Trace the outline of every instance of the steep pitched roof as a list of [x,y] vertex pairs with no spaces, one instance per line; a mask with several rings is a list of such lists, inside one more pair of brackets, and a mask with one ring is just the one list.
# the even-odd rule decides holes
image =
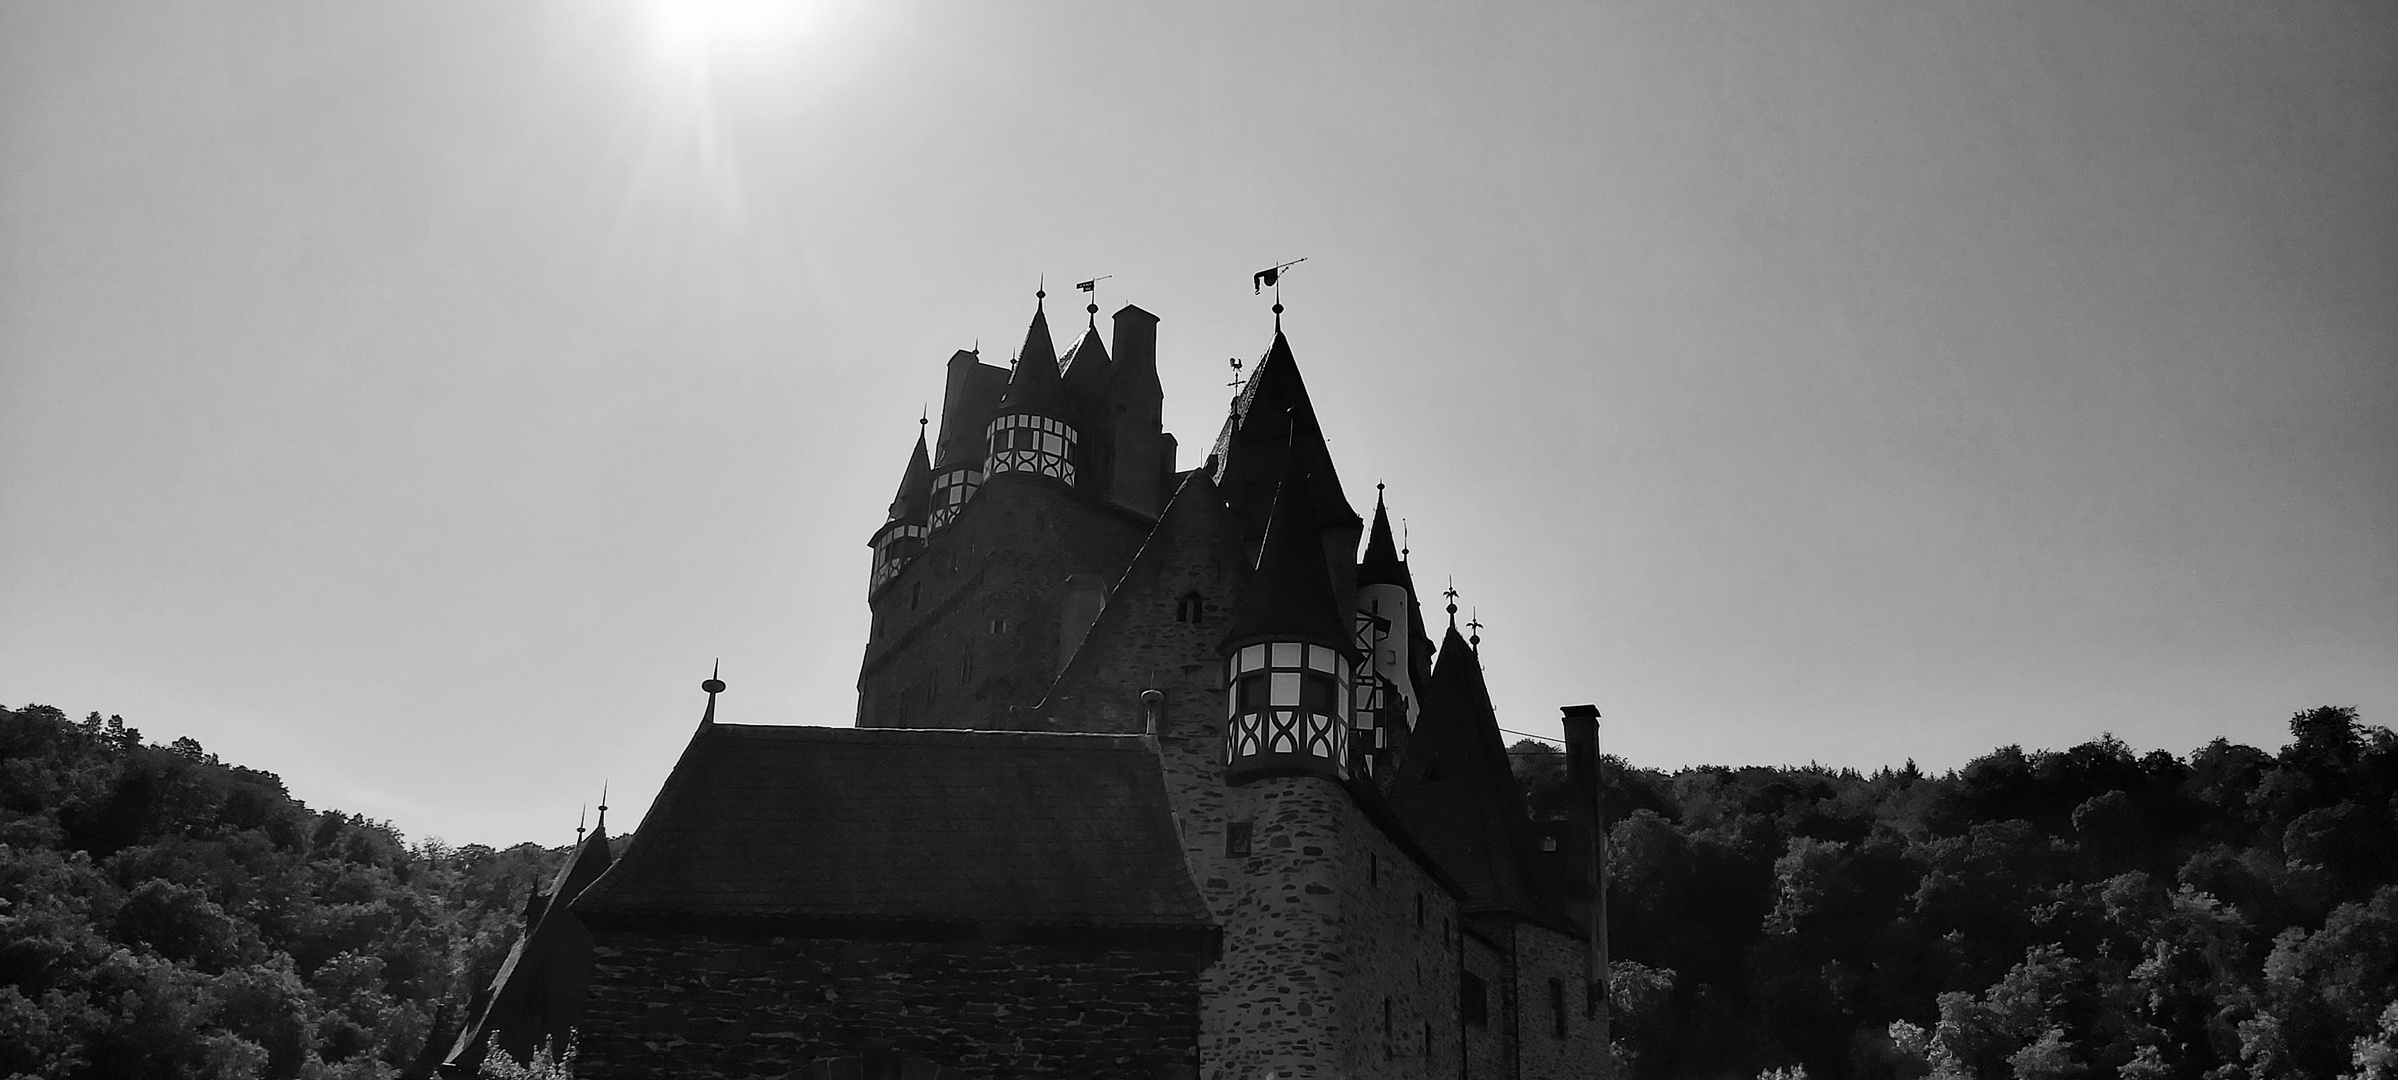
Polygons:
[[1255,571],[1223,643],[1227,650],[1255,641],[1272,640],[1315,642],[1353,653],[1354,643],[1328,568],[1312,485],[1300,470],[1300,455],[1292,454],[1285,457],[1285,473],[1277,488]]
[[961,730],[849,729],[714,724],[697,732],[623,856],[574,906],[586,917],[649,915],[1208,929],[1212,924],[1187,870],[1154,753],[1137,737]]
[[567,905],[605,872],[613,860],[603,819],[575,848],[545,888],[538,889],[527,904],[525,929],[506,955],[481,999],[482,1010],[468,1017],[445,1061],[470,1069],[481,1064],[495,1038],[513,1057],[525,1058],[533,1047],[564,1039],[576,1022],[579,990],[588,961],[588,937]]
[[1258,536],[1286,456],[1296,454],[1315,494],[1320,522],[1331,528],[1363,524],[1343,492],[1304,383],[1286,338],[1278,327],[1268,351],[1253,367],[1212,449],[1217,468],[1215,479],[1229,506],[1250,521],[1248,536]]
[[1521,853],[1530,829],[1477,658],[1453,624],[1448,630],[1426,692],[1425,706],[1388,796],[1395,812],[1431,854],[1469,893],[1468,913],[1502,913],[1549,923],[1559,922],[1557,914],[1538,900],[1524,872]]
[[1378,489],[1377,499],[1367,544],[1360,561],[1356,580],[1359,585],[1378,584],[1411,585],[1406,568],[1397,551],[1384,502]]
[[1037,306],[1012,375],[995,415],[1025,412],[1064,418],[1067,402],[1064,383],[1044,311]]
[[1112,361],[1100,334],[1093,325],[1080,334],[1059,362],[1062,376],[1070,387],[1085,388],[1097,384],[1103,385]]
[[920,434],[889,510],[886,524],[921,524],[927,520],[930,510],[930,493],[932,476],[926,441],[920,427]]

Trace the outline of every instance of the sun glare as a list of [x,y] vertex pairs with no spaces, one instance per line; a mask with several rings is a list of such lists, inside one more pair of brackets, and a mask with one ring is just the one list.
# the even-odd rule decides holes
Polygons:
[[679,60],[701,60],[726,53],[767,51],[806,36],[821,16],[822,0],[648,0],[652,35],[660,50]]

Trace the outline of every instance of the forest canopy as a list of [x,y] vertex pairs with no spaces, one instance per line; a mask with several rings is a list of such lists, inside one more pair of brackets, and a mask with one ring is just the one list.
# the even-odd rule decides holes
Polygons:
[[[2187,755],[2137,751],[2109,735],[2060,751],[2002,747],[1950,772],[1759,766],[1650,770],[1608,758],[1603,792],[1610,831],[1611,979],[1622,1080],[1803,1074],[1816,1079],[2398,1080],[2398,738],[2341,707],[2293,715],[2290,744],[2273,752],[2216,739]],[[410,844],[387,823],[301,805],[274,774],[223,763],[188,737],[154,746],[121,720],[34,705],[0,712],[0,1078],[390,1078],[428,1042],[440,1003],[462,1003],[489,980],[520,927],[523,905],[567,849]],[[1564,815],[1562,755],[1528,739],[1511,754],[1534,817]]]
[[407,842],[387,823],[303,806],[272,773],[222,763],[189,737],[154,746],[117,716],[72,722],[57,708],[31,705],[0,713],[0,1078],[94,1079],[389,1078],[427,1043],[440,1002],[462,1002],[498,968],[535,881],[554,869],[566,850],[523,844],[504,850]]
[[[2140,753],[2110,735],[2055,752],[2002,747],[1942,776],[1900,769],[1701,767],[1666,773],[1607,759],[1603,798],[1610,829],[1610,925],[1620,1045],[1635,1077],[1743,1076],[1802,1066],[1808,1077],[2189,1080],[2388,1080],[2398,1069],[2398,739],[2346,708],[2321,707],[2291,717],[2291,744],[2274,753],[2216,738],[2184,758],[2162,750]],[[1555,749],[1524,739],[1510,753],[1536,817],[1563,814],[1562,760]]]

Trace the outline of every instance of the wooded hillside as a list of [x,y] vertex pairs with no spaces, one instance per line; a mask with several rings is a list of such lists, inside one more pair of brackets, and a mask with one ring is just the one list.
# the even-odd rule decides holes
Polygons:
[[[1668,774],[1609,759],[1605,795],[1612,836],[1611,923],[1623,1040],[1637,1077],[1746,1076],[1801,1064],[1814,1079],[1915,1077],[2314,1080],[2398,1078],[2398,738],[2343,708],[2314,708],[2291,718],[2292,743],[2276,753],[2216,739],[2184,758],[2103,737],[2059,752],[2004,747],[1944,776],[1905,769],[1695,768]],[[1513,755],[1537,814],[1562,814],[1562,763],[1556,751],[1525,740]]]
[[555,867],[565,848],[409,845],[388,824],[302,806],[273,774],[221,763],[189,738],[156,747],[117,717],[72,722],[56,708],[35,705],[0,713],[0,1076],[98,1080],[388,1077],[424,1046],[438,1002],[461,1002],[496,971],[534,881]]

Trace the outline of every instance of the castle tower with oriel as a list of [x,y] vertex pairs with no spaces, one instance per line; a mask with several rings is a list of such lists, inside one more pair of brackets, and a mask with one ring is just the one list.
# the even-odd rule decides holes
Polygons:
[[[1593,709],[1566,710],[1574,820],[1533,823],[1509,769],[1476,648],[1449,619],[1438,648],[1379,492],[1369,522],[1349,502],[1280,318],[1202,461],[1185,468],[1161,422],[1157,316],[1126,305],[1103,342],[1096,311],[1061,356],[1039,302],[1010,368],[962,350],[949,358],[937,436],[919,434],[885,521],[871,533],[867,596],[872,616],[851,729],[718,723],[712,678],[708,712],[628,846],[573,895],[547,899],[535,953],[581,973],[572,998],[541,1013],[545,1038],[579,1031],[582,1076],[1517,1078],[1598,1077],[1607,1052]],[[450,1070],[468,1069],[494,1036],[487,1016],[460,1034]],[[536,978],[512,960],[490,997],[524,1000],[504,982]]]

